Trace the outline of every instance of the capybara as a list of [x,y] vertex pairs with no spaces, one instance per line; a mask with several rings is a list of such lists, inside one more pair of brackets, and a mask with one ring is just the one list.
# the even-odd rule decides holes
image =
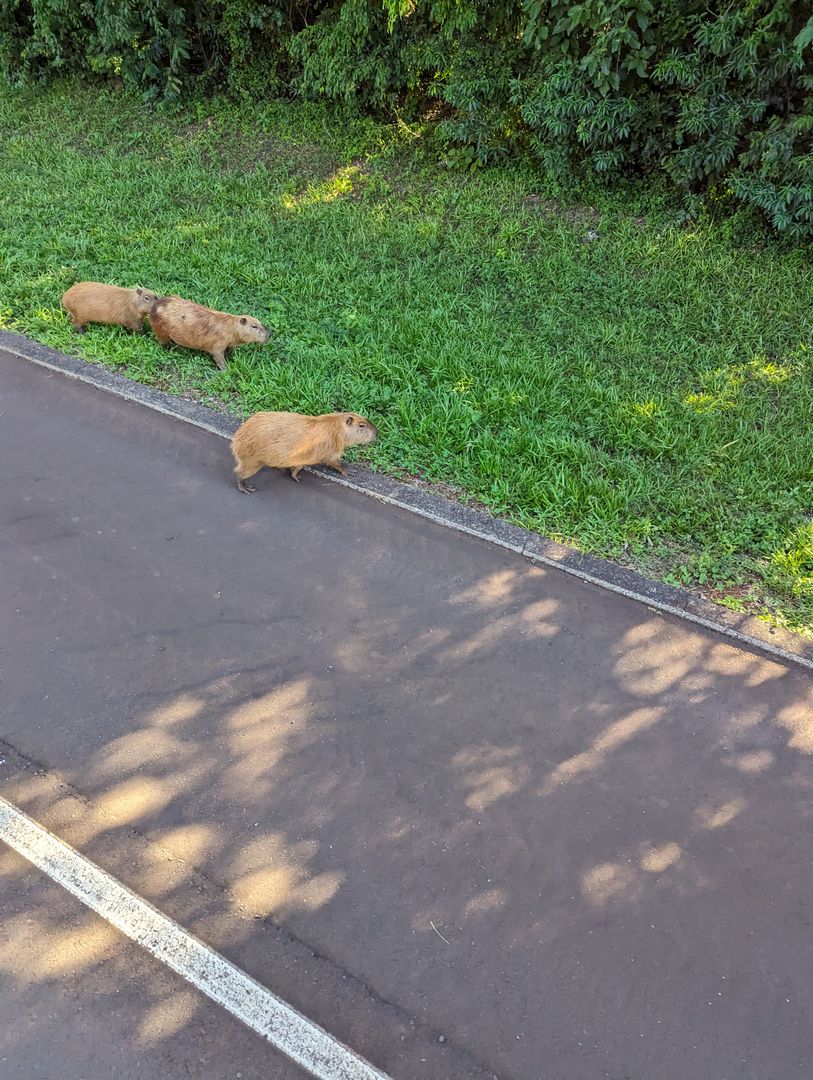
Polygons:
[[62,305],[70,316],[76,333],[83,333],[88,322],[123,326],[135,332],[143,332],[143,320],[149,313],[151,306],[159,298],[156,293],[144,288],[125,288],[94,282],[80,282],[68,289],[62,296]]
[[342,461],[343,452],[351,445],[373,443],[379,434],[371,422],[358,414],[341,412],[312,416],[286,412],[258,412],[247,419],[235,433],[231,445],[236,464],[235,473],[239,490],[249,494],[257,489],[245,482],[264,466],[290,470],[291,477],[298,482],[298,474],[304,466],[326,464],[346,476]]
[[253,343],[264,344],[269,340],[269,330],[256,319],[248,315],[234,315],[214,310],[176,296],[170,296],[156,300],[149,313],[149,321],[159,342],[165,347],[171,341],[179,345],[209,353],[221,371],[226,369],[226,353],[236,345]]

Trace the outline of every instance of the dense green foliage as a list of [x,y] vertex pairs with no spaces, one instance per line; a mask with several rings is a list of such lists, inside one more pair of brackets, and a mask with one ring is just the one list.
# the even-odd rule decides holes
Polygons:
[[[385,125],[313,104],[200,102],[191,111],[153,115],[134,94],[62,85],[40,91],[0,92],[0,324],[125,371],[131,377],[246,412],[265,407],[315,412],[348,407],[369,414],[381,430],[381,441],[364,454],[379,469],[445,483],[520,523],[708,591],[732,605],[769,613],[775,621],[813,633],[813,273],[806,250],[772,240],[754,244],[737,221],[704,219],[676,227],[671,206],[632,184],[620,193],[597,188],[589,204],[555,201],[526,162],[477,173],[438,170],[421,150],[422,137],[400,124]],[[99,325],[77,339],[58,301],[63,290],[81,278],[143,285],[263,319],[273,330],[269,346],[238,348],[224,373],[207,356]],[[224,449],[223,481],[229,483],[228,452]]]
[[4,0],[0,18],[0,67],[13,82],[68,71],[120,77],[151,100],[177,101],[190,86],[228,86],[260,100],[279,94],[356,103],[361,109],[396,111],[409,122],[433,116],[451,162],[472,167],[492,162],[518,150],[535,154],[548,174],[564,179],[585,168],[612,177],[666,172],[690,197],[711,187],[719,197],[759,208],[775,228],[800,237],[813,235],[813,20],[809,0],[746,0],[709,7],[705,0],[351,0],[59,0]]

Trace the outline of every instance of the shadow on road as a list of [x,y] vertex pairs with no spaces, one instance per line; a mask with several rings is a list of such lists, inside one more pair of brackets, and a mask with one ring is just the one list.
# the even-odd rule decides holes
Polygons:
[[[547,594],[548,573],[516,561],[470,581],[435,585],[429,622],[422,588],[387,614],[361,577],[333,566],[332,604],[303,649],[282,618],[219,622],[220,673],[147,698],[97,739],[89,759],[70,777],[102,814],[76,842],[91,843],[101,828],[124,843],[135,828],[164,854],[142,888],[168,909],[198,873],[224,889],[224,904],[254,917],[284,923],[294,934],[429,1024],[441,1013],[449,1033],[512,1075],[513,1042],[572,1041],[573,1078],[583,1075],[576,1061],[606,1062],[596,1018],[612,1014],[620,1030],[643,1027],[652,1041],[681,1008],[681,1030],[723,1043],[750,1029],[756,1043],[810,996],[792,945],[807,933],[802,896],[810,896],[811,866],[795,848],[812,810],[813,696],[808,682],[791,669],[634,607],[610,648],[583,646],[572,665],[562,640],[585,612]],[[7,981],[55,980],[69,970],[102,966],[113,950],[112,933],[92,923],[55,937],[47,910],[31,910],[5,921],[0,962]],[[137,1021],[138,1039],[145,1047],[194,1022],[194,998],[157,998]],[[53,942],[46,952],[25,960],[33,929]],[[776,880],[772,867],[789,860],[801,875],[796,881]],[[177,626],[170,635],[176,651],[201,628]],[[136,643],[127,637],[107,643],[108,654],[130,654]],[[244,667],[246,634],[255,644],[253,665]],[[256,642],[265,640],[269,659],[256,663]],[[555,991],[555,1027],[545,1018]],[[714,1032],[701,1014],[715,1008]]]

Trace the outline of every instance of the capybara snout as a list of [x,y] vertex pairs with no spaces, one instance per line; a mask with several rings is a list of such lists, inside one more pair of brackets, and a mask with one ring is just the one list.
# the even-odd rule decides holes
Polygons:
[[266,344],[270,337],[270,332],[269,328],[251,317],[246,315],[238,316],[238,325],[243,335],[241,343],[249,343]]
[[153,303],[160,298],[159,294],[150,291],[141,287],[137,287],[135,291],[139,299],[139,308],[143,310],[145,317],[148,313]]
[[369,444],[375,442],[378,437],[378,430],[369,420],[357,414],[347,413],[344,422],[346,445],[363,444]]

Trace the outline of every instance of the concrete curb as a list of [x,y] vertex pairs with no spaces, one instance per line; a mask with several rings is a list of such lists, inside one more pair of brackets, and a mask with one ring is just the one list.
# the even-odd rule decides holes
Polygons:
[[[672,614],[777,657],[813,669],[813,640],[773,627],[752,616],[740,615],[686,590],[655,581],[632,570],[557,543],[535,533],[437,495],[352,464],[347,478],[320,468],[309,470],[328,480],[420,516],[444,526],[518,553],[530,560],[565,572],[585,582],[623,595],[656,610]],[[0,331],[0,349],[14,355],[226,438],[230,439],[240,422],[238,418],[140,384],[98,365],[72,357],[8,331]]]

